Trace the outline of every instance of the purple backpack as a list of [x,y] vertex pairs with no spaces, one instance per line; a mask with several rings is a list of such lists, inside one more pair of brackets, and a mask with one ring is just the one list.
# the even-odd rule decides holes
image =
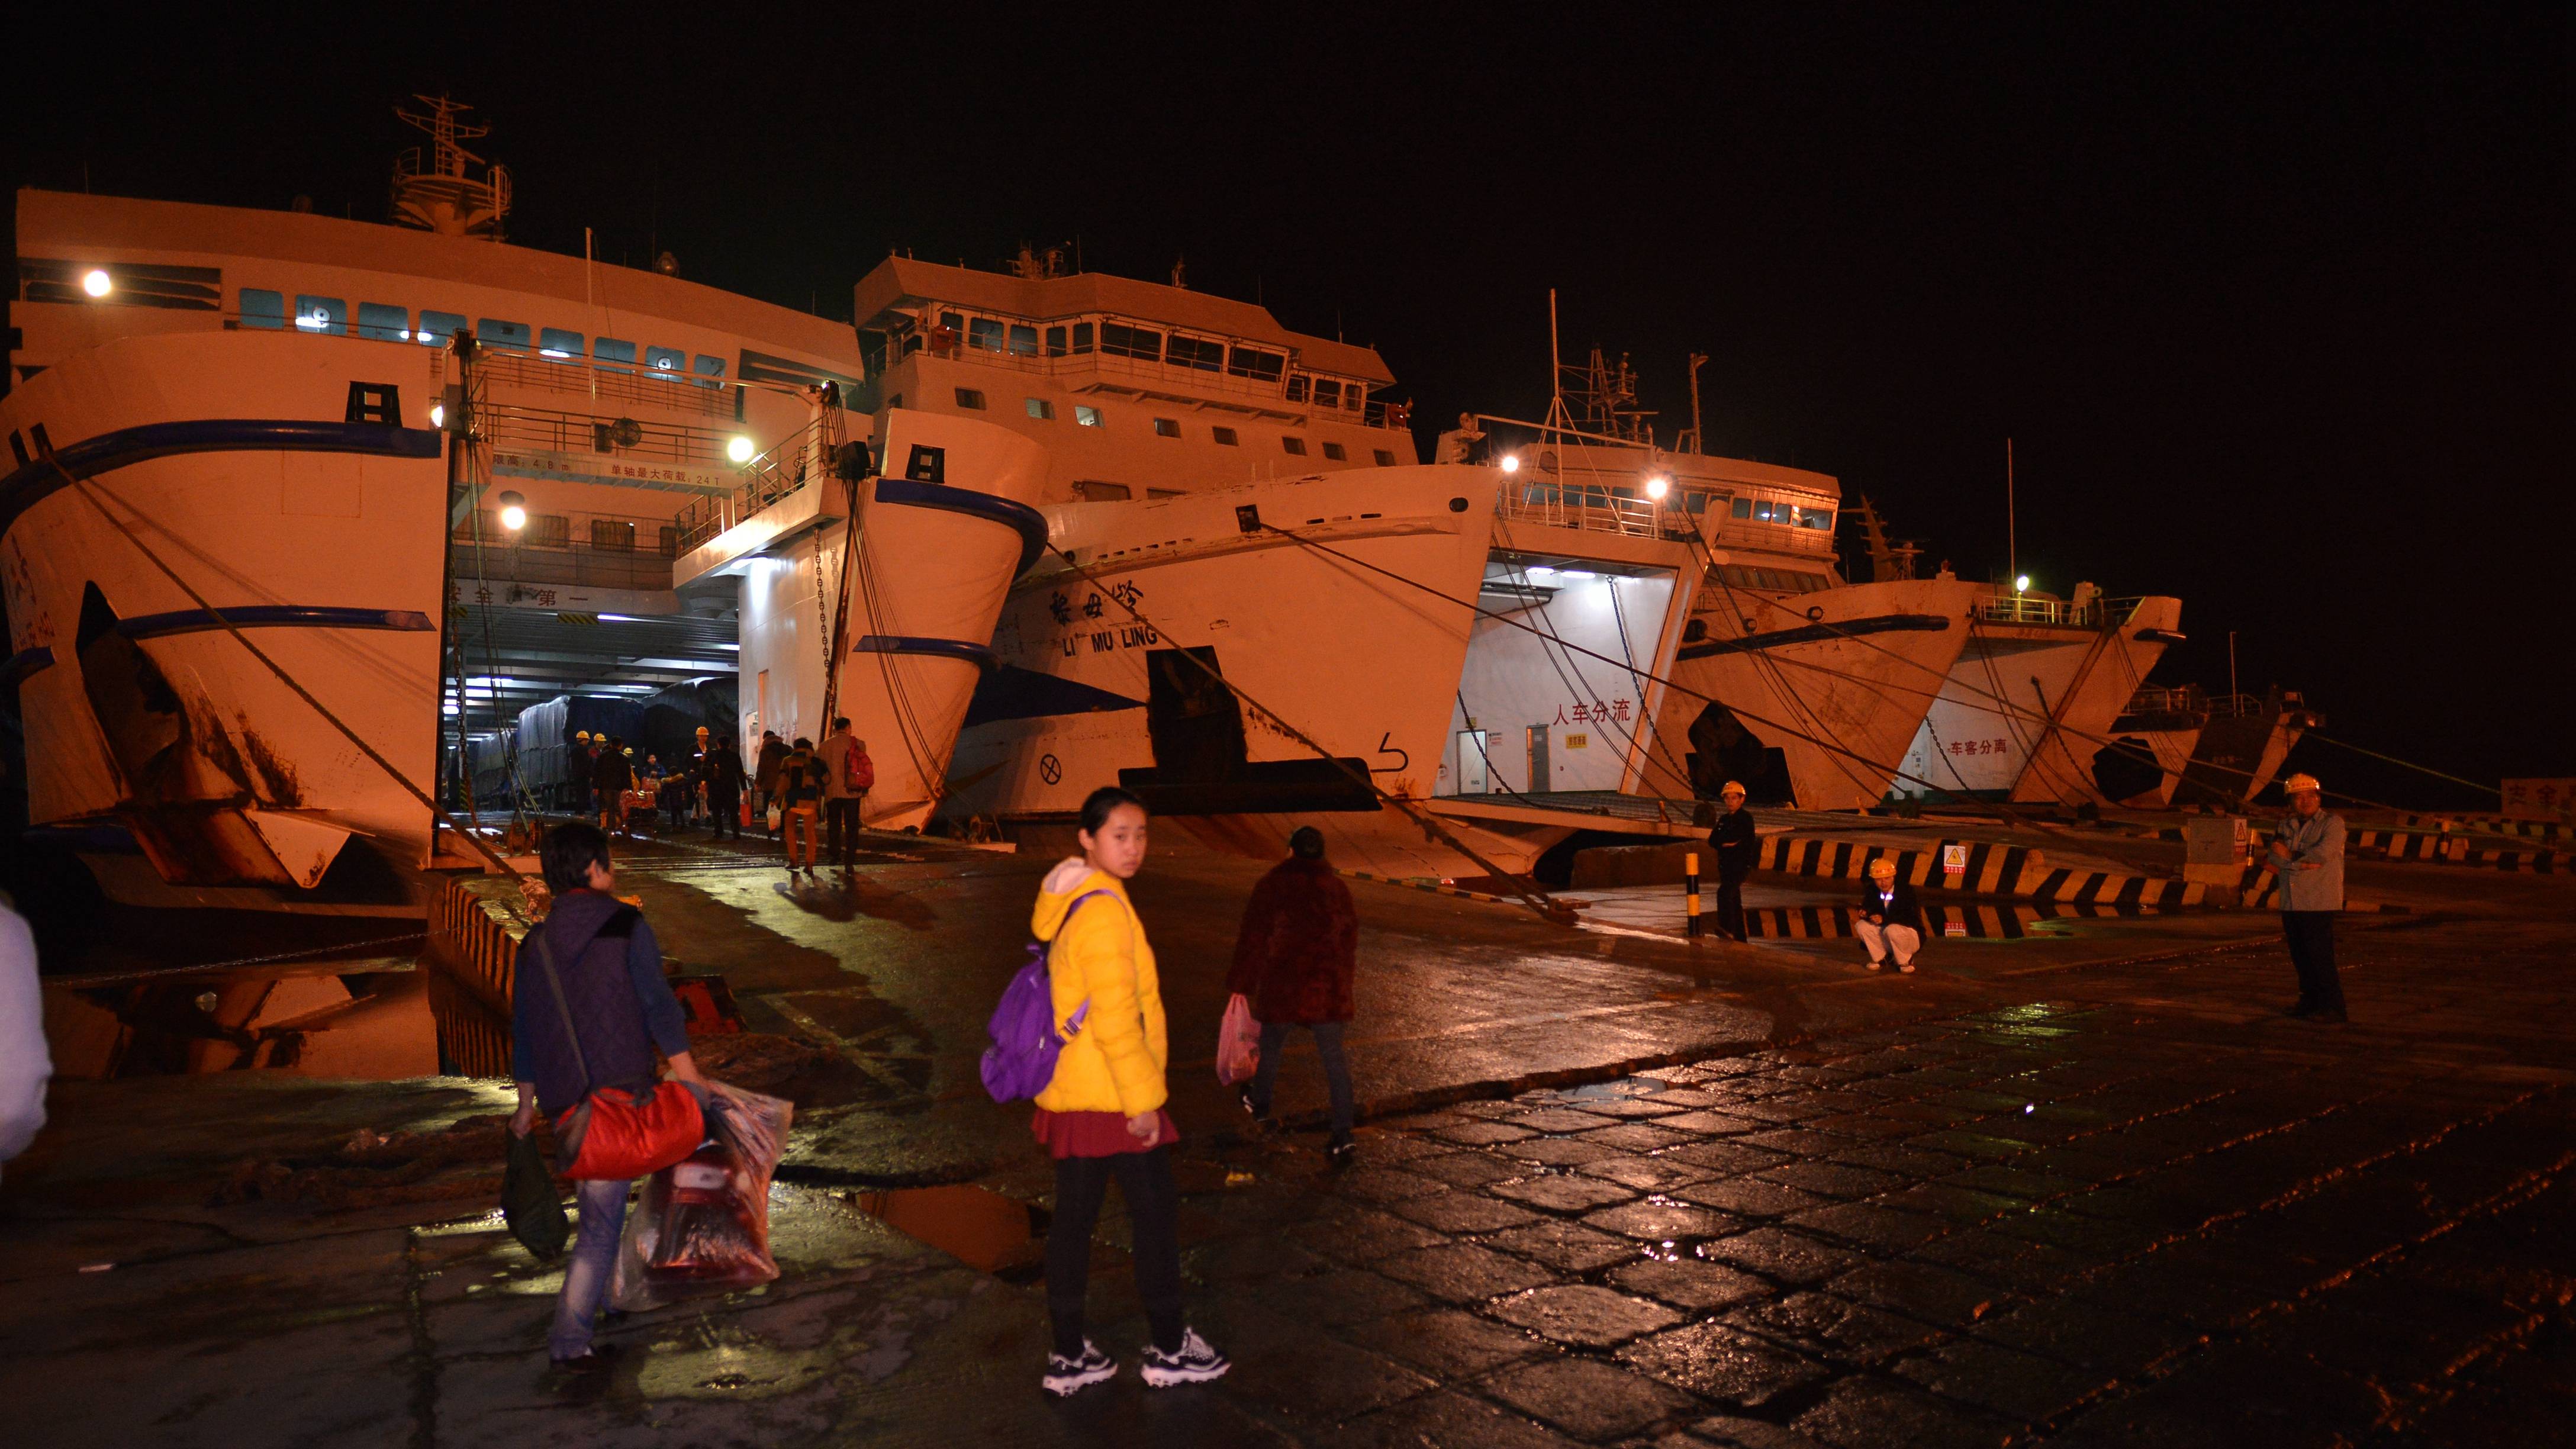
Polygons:
[[[980,1061],[982,1078],[989,1094],[997,1103],[1035,1098],[1052,1080],[1061,1044],[1054,1026],[1047,942],[1030,942],[1029,959],[1009,983],[987,1026],[992,1042]],[[1079,897],[1069,906],[1059,936],[1083,902],[1108,891],[1091,891]],[[1087,1000],[1068,1018],[1068,1032],[1079,1031],[1088,1010]]]

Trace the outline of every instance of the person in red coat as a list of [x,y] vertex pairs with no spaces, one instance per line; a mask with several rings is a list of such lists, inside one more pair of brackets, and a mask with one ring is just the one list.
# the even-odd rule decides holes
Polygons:
[[1256,886],[1245,911],[1228,980],[1228,991],[1244,995],[1261,1027],[1258,1069],[1240,1095],[1246,1110],[1266,1127],[1276,1127],[1269,1111],[1281,1053],[1291,1025],[1309,1028],[1325,1070],[1331,1107],[1331,1133],[1326,1153],[1336,1167],[1352,1157],[1353,1097],[1343,1045],[1343,1026],[1353,1018],[1357,917],[1348,888],[1325,860],[1322,833],[1304,826],[1290,836],[1291,857],[1268,872]]

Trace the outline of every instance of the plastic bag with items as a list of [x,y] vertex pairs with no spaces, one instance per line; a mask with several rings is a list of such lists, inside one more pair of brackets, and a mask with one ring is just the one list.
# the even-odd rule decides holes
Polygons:
[[788,1101],[709,1081],[708,1137],[693,1155],[652,1175],[625,1226],[613,1276],[612,1301],[621,1311],[655,1307],[674,1299],[759,1285],[780,1276],[769,1248],[768,1202],[771,1179],[782,1153],[793,1110]]

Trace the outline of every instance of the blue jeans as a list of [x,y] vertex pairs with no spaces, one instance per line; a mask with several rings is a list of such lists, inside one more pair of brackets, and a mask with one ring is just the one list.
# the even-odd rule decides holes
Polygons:
[[578,1227],[548,1341],[549,1355],[558,1361],[580,1356],[591,1347],[594,1321],[608,1293],[632,1182],[627,1180],[581,1180],[576,1183]]
[[[1345,1022],[1321,1022],[1308,1024],[1326,1075],[1331,1112],[1331,1142],[1335,1145],[1352,1140],[1354,1115],[1353,1096],[1342,1039]],[[1249,1092],[1256,1115],[1268,1116],[1280,1058],[1291,1023],[1263,1023],[1260,1034],[1259,1063]]]

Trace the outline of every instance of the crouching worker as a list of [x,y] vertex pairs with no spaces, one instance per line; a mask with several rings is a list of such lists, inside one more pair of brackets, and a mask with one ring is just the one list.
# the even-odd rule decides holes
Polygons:
[[1869,952],[1869,970],[1882,971],[1891,954],[1900,973],[1914,973],[1914,958],[1920,948],[1923,928],[1921,911],[1912,887],[1898,879],[1895,861],[1883,858],[1871,862],[1853,930]]
[[[609,1361],[592,1343],[593,1325],[606,1295],[633,1180],[688,1156],[702,1141],[707,1091],[690,1054],[683,1009],[666,982],[659,945],[639,911],[614,898],[608,835],[584,822],[565,822],[549,830],[540,855],[553,902],[545,921],[522,942],[514,975],[513,1036],[518,1105],[509,1129],[525,1137],[542,1109],[555,1131],[560,1159],[572,1128],[583,1129],[578,1159],[567,1168],[577,1184],[578,1225],[547,1346],[554,1365],[576,1374],[597,1371]],[[621,1159],[619,1176],[589,1176],[592,1163]],[[668,1058],[672,1083],[656,1083],[655,1049]]]
[[1119,1363],[1085,1337],[1085,1307],[1093,1230],[1112,1177],[1116,1180],[1130,1219],[1134,1273],[1151,1334],[1140,1374],[1154,1388],[1211,1380],[1227,1373],[1231,1362],[1184,1323],[1177,1233],[1178,1195],[1169,1155],[1178,1134],[1166,1109],[1167,1030],[1153,953],[1125,890],[1147,855],[1147,814],[1137,797],[1113,786],[1093,791],[1081,808],[1077,841],[1084,855],[1060,862],[1045,879],[1033,913],[1032,932],[1046,943],[1052,1009],[1062,1042],[1049,1083],[1037,1096],[1032,1129],[1056,1161],[1056,1201],[1044,1258],[1054,1343],[1041,1381],[1046,1390],[1061,1397],[1116,1376]]

